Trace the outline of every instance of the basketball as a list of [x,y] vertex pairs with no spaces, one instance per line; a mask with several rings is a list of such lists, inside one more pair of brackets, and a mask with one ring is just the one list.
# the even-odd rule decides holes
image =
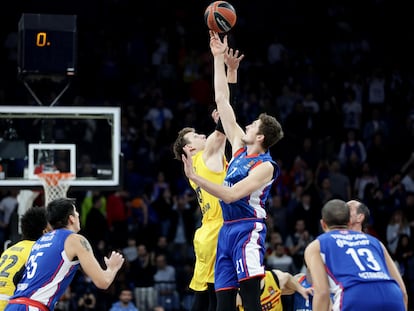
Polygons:
[[235,25],[237,18],[236,12],[234,8],[231,4],[226,1],[213,1],[206,9],[204,15],[205,22],[208,28],[216,32],[221,33],[227,32]]

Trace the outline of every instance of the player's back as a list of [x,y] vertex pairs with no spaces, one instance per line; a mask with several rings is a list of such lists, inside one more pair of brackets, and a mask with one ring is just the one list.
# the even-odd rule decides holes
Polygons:
[[[358,300],[358,307],[352,307],[348,310],[374,310],[379,307],[384,307],[384,310],[404,310],[402,293],[396,281],[390,275],[386,263],[382,246],[378,240],[371,236],[357,231],[341,230],[334,230],[323,234],[318,237],[321,255],[327,269],[334,301],[332,310],[342,310],[346,307],[350,307]],[[361,292],[366,297],[376,297],[376,300],[367,300],[363,306],[360,298]]]
[[[26,270],[22,278],[17,287],[12,299],[22,297],[33,299],[45,305],[51,310],[53,310],[55,303],[65,291],[67,287],[70,283],[79,266],[79,261],[69,261],[64,250],[65,239],[74,232],[66,229],[58,229],[45,234],[34,244],[27,263]],[[13,307],[9,310],[15,310]]]
[[6,249],[1,255],[0,268],[0,310],[4,310],[4,309],[7,304],[9,299],[13,294],[15,290],[15,286],[13,280],[16,273],[20,271],[26,262],[29,256],[32,247],[35,241],[23,240]]

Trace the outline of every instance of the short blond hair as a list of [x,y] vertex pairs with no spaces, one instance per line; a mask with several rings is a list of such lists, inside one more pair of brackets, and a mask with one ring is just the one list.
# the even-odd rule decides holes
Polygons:
[[190,127],[186,127],[184,128],[178,132],[178,135],[173,145],[173,148],[174,158],[178,160],[181,160],[181,157],[184,153],[184,149],[183,151],[184,146],[188,144],[189,142],[184,136],[189,133],[191,132],[195,132],[195,129]]

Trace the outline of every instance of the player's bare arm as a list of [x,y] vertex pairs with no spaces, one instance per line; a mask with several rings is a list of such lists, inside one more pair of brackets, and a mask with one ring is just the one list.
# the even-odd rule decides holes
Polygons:
[[381,247],[382,247],[387,266],[387,267],[392,278],[394,278],[397,282],[402,291],[406,308],[407,310],[408,308],[408,297],[406,287],[401,275],[394,262],[388,251],[383,244],[384,243],[381,243]]
[[[226,141],[226,136],[221,132],[216,130],[207,137],[206,143],[202,157],[203,157],[204,162],[208,168],[212,171],[219,172],[223,170],[225,160],[223,156],[225,151]],[[217,123],[219,119],[219,112],[215,109],[212,113],[212,117],[215,123]]]
[[85,239],[87,238],[81,237],[80,238],[80,243],[83,248],[87,251],[92,251],[92,250],[90,243]]
[[65,251],[70,260],[78,259],[83,271],[89,276],[97,287],[101,289],[107,289],[111,284],[120,268],[121,268],[124,262],[124,258],[120,253],[112,252],[109,258],[105,257],[104,260],[107,267],[104,271],[94,255],[89,242],[86,238],[79,234],[72,234],[65,240]]
[[320,246],[318,240],[312,241],[305,250],[305,261],[310,272],[312,276],[312,282],[314,290],[313,303],[313,310],[329,311],[330,307],[330,293],[328,279],[322,259],[320,253]]
[[231,187],[215,184],[201,177],[195,173],[192,162],[189,149],[185,147],[184,150],[187,156],[182,155],[182,160],[184,164],[184,170],[187,177],[206,191],[227,203],[233,202],[247,196],[272,180],[274,167],[270,162],[266,162],[262,163],[251,170],[248,176]]
[[312,289],[303,287],[294,276],[287,272],[281,271],[282,270],[273,269],[273,271],[276,275],[278,277],[281,291],[282,295],[291,295],[297,292],[302,295],[303,299],[309,299],[309,295],[313,294],[312,293]]
[[243,146],[241,139],[244,135],[244,131],[242,129],[237,123],[235,114],[229,100],[229,91],[227,78],[225,70],[225,55],[228,49],[227,42],[227,36],[224,37],[222,41],[217,33],[210,31],[210,48],[214,57],[214,70],[215,72],[214,77],[215,99],[220,116],[226,136],[232,146],[233,153]]

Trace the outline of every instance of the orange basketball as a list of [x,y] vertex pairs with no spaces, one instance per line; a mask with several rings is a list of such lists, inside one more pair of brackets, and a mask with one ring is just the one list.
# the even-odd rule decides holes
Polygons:
[[216,32],[221,33],[227,32],[235,25],[237,18],[236,12],[234,8],[231,4],[226,1],[213,1],[206,9],[204,15],[204,19],[206,24],[208,28]]

